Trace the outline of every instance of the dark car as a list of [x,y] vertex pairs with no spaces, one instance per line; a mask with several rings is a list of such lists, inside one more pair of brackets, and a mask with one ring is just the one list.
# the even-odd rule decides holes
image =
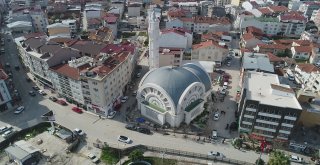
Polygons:
[[51,101],[56,102],[58,99],[52,96],[49,97],[49,98]]
[[29,95],[34,97],[35,95],[36,97],[36,93],[33,91],[29,91]]
[[28,77],[26,77],[26,81],[29,82],[31,82],[31,79]]
[[128,124],[124,127],[127,129],[132,130],[136,130],[136,126],[132,124]]
[[139,127],[138,126],[137,131],[144,134],[151,134],[151,133],[150,129],[141,127]]
[[41,89],[37,86],[33,86],[32,88],[37,91]]
[[17,64],[15,67],[15,70],[19,71],[20,69],[20,68]]
[[226,72],[224,71],[219,69],[217,70],[213,71],[220,74],[224,74]]

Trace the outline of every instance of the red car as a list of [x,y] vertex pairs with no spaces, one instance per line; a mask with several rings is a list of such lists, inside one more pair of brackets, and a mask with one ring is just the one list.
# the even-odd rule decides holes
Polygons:
[[59,105],[67,106],[68,105],[65,101],[61,100],[57,100],[56,103],[61,104]]
[[82,109],[81,109],[77,107],[73,107],[72,110],[75,112],[80,114],[83,113]]

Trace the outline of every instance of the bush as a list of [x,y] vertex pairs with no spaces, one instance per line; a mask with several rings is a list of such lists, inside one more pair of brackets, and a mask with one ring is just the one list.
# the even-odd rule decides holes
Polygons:
[[103,148],[102,151],[100,159],[107,164],[113,164],[118,162],[119,160],[119,154],[120,150],[112,148],[111,148],[108,146],[107,146]]
[[128,158],[133,162],[143,160],[144,156],[143,157],[143,152],[141,150],[137,149],[133,151],[129,154]]

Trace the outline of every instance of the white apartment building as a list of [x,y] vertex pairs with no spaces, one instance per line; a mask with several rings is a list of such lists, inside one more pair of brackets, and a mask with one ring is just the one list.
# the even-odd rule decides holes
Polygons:
[[46,32],[46,28],[48,24],[47,16],[46,15],[42,10],[38,9],[36,10],[32,10],[28,11],[30,12],[31,19],[32,17],[32,21],[34,28],[35,32]]
[[311,17],[314,10],[316,10],[320,9],[320,2],[316,2],[308,1],[309,2],[304,2],[304,3],[300,5],[299,10],[300,11],[306,16],[309,18]]
[[[184,28],[192,32],[202,33],[205,32],[227,32],[231,30],[231,23],[229,19],[225,17],[220,18],[216,17],[209,17],[195,16],[197,17],[189,18],[180,18],[180,19],[183,23],[183,28]],[[176,24],[178,25],[180,23]],[[174,26],[177,27],[179,27],[178,26]]]
[[62,20],[62,24],[67,25],[68,25],[70,30],[72,33],[76,33],[77,31],[77,25],[76,20],[70,19],[66,20]]
[[295,92],[287,85],[280,84],[280,82],[277,75],[268,73],[250,71],[246,73],[240,98],[238,115],[240,115],[239,128],[240,133],[246,132],[252,137],[262,140],[273,141],[273,140],[282,141],[288,141],[300,115],[302,110],[300,104],[295,96]]
[[193,14],[191,15],[198,15],[198,13],[199,3],[197,2],[179,2],[178,4],[179,8],[183,9],[188,10]]
[[241,15],[238,16],[236,21],[235,22],[235,26],[239,25],[240,26],[235,28],[238,28],[245,29],[246,27],[253,26],[262,30],[265,34],[272,35],[277,35],[282,34],[286,36],[300,36],[302,32],[304,32],[307,20],[308,19],[304,16],[296,12],[289,12],[275,17],[262,17],[256,18],[251,16]]
[[76,58],[80,57],[79,51],[74,49],[65,47],[61,47],[58,43],[52,42],[47,42],[46,38],[40,38],[36,37],[36,38],[30,37],[32,38],[26,38],[22,37],[16,39],[16,44],[19,51],[19,55],[21,56],[23,63],[33,75],[36,80],[40,83],[53,89],[53,85],[51,81],[51,76],[49,71],[49,67],[54,66],[67,61],[72,58]]
[[213,3],[215,3],[215,6],[223,6],[231,4],[231,1],[233,0],[217,0]]

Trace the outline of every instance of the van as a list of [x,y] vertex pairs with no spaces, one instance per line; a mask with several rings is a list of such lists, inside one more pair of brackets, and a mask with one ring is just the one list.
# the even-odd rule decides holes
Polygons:
[[217,132],[218,131],[214,130],[212,132],[212,139],[217,139],[218,137]]

